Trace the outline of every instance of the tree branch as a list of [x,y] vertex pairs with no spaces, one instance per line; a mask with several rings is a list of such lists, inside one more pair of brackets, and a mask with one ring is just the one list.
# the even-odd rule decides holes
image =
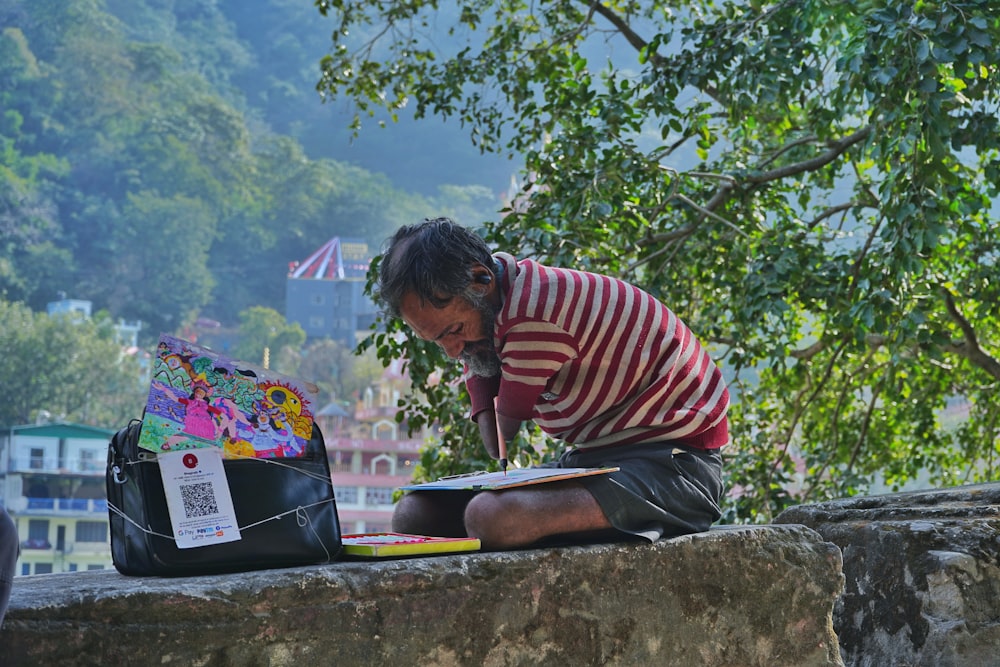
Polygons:
[[[680,229],[661,234],[649,235],[649,242],[660,243],[690,236],[707,217],[723,223],[745,235],[737,226],[713,212],[726,201],[731,191],[744,184],[757,185],[808,171],[814,171],[830,163],[850,147],[866,138],[871,132],[870,126],[867,126],[837,141],[828,142],[829,151],[810,159],[747,177],[741,181],[729,175],[693,172],[689,175],[718,179],[723,181],[706,204],[700,206],[687,197],[679,193],[675,190],[668,199],[678,199],[701,214],[697,221]],[[853,202],[829,210],[813,221],[812,225],[840,210],[846,210],[858,204]],[[796,140],[792,145],[801,145],[806,139]],[[761,164],[767,164],[777,156],[773,156]],[[791,145],[778,153],[785,152]]]
[[955,301],[954,296],[947,288],[942,287],[941,290],[949,316],[954,320],[963,333],[964,340],[945,346],[945,349],[966,359],[976,366],[984,370],[995,379],[1000,380],[1000,362],[988,353],[979,345],[975,330],[972,325],[959,310]]
[[815,171],[830,163],[852,146],[862,141],[870,135],[872,126],[866,126],[852,134],[835,141],[827,142],[828,150],[824,153],[813,158],[774,169],[757,174],[748,176],[744,179],[746,183],[755,184],[766,183],[809,171]]
[[855,201],[851,201],[834,206],[828,208],[810,222],[807,226],[810,230],[814,229],[819,223],[828,218],[858,206],[862,205],[862,202]]
[[812,358],[817,354],[827,348],[827,344],[822,338],[806,348],[796,350],[792,350],[789,352],[789,356],[798,360],[808,360]]
[[759,165],[759,168],[762,168],[778,159],[782,155],[798,146],[810,144],[816,142],[817,138],[815,135],[811,135],[795,140],[791,141],[777,150],[768,158]]
[[[613,11],[598,1],[588,3],[590,12],[599,14],[610,23],[626,40],[637,52],[648,46],[648,42],[640,37],[624,20]],[[661,64],[662,60],[655,52],[648,55],[649,60],[655,64]]]

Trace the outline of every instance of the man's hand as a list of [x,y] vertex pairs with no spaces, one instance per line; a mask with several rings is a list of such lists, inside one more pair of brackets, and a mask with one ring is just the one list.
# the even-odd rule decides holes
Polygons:
[[498,435],[496,421],[496,414],[493,410],[485,409],[480,412],[476,415],[476,419],[484,446],[487,453],[492,459],[499,459],[499,448]]
[[490,457],[494,459],[499,459],[498,425],[504,436],[506,442],[512,441],[521,427],[521,421],[507,418],[489,409],[484,409],[476,415],[476,420],[485,449]]

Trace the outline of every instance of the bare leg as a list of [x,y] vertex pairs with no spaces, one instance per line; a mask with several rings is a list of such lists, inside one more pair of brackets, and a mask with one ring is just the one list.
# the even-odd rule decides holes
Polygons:
[[473,492],[452,491],[420,491],[407,493],[397,502],[392,519],[392,528],[394,532],[443,537],[467,537],[463,517],[467,505],[473,496]]
[[572,482],[556,483],[504,490],[497,492],[482,492],[470,500],[465,511],[464,522],[469,535],[480,539],[485,549],[497,550],[526,546],[544,538],[559,535],[588,534],[607,534],[615,531],[595,499],[583,486]]

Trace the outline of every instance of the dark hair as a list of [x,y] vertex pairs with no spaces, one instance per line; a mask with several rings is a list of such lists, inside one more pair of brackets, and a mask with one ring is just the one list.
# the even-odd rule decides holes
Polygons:
[[456,296],[461,295],[471,299],[478,295],[468,289],[472,281],[472,269],[477,263],[492,269],[494,264],[491,252],[482,238],[448,218],[426,219],[419,224],[403,226],[386,242],[379,266],[378,279],[373,293],[390,317],[399,318],[402,298],[410,291],[436,307],[443,307]]

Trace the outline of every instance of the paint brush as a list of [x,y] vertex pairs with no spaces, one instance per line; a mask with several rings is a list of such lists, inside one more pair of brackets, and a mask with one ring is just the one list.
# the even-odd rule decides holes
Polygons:
[[506,442],[500,426],[499,418],[499,414],[497,411],[497,397],[494,397],[494,411],[498,442],[498,451],[500,466],[506,477],[508,464]]

